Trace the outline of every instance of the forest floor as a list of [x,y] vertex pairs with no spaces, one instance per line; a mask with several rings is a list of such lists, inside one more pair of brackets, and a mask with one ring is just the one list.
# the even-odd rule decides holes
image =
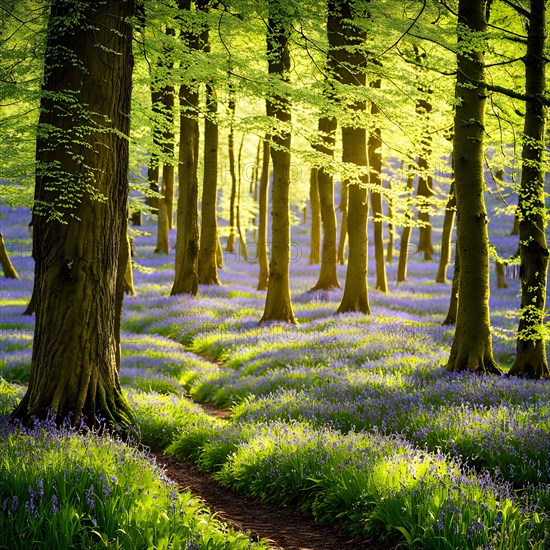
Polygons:
[[153,453],[157,461],[164,469],[168,477],[182,489],[188,489],[195,495],[202,499],[211,511],[238,530],[246,533],[254,540],[261,538],[270,540],[274,548],[286,550],[391,550],[391,546],[378,542],[352,538],[336,525],[324,525],[290,507],[272,505],[255,498],[241,495],[220,485],[210,474],[202,471],[190,462],[180,462],[161,453]]

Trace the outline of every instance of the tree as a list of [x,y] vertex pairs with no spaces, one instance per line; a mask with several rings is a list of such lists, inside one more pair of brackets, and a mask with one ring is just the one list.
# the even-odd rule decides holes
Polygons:
[[312,167],[310,171],[310,198],[311,220],[311,230],[310,249],[309,264],[315,264],[319,263],[320,254],[321,232],[320,202],[318,180],[318,167]]
[[267,222],[269,195],[268,191],[269,185],[270,145],[270,136],[266,135],[263,141],[262,166],[260,178],[260,182],[258,199],[259,203],[259,214],[257,244],[257,250],[259,266],[259,274],[257,290],[268,290],[269,268],[267,237]]
[[457,323],[447,369],[453,371],[469,370],[484,373],[501,373],[493,358],[489,316],[489,249],[487,225],[488,221],[484,202],[483,155],[483,143],[485,128],[485,106],[487,94],[484,73],[483,34],[487,28],[487,0],[459,0],[457,32],[458,36],[457,53],[458,72],[455,91],[456,105],[454,120],[453,154],[457,211],[457,248],[460,260]]
[[[355,182],[347,181],[349,202],[347,224],[349,254],[343,296],[336,313],[355,312],[370,314],[367,285],[368,251],[367,240],[368,196],[367,188],[368,178],[366,170],[368,164],[367,155],[367,138],[365,128],[360,125],[352,125],[353,117],[342,126],[342,160],[363,169],[361,176]],[[364,68],[366,57],[363,47],[367,34],[353,24],[354,16],[361,15],[352,12],[353,3],[348,0],[343,0],[334,8],[337,15],[337,23],[344,40],[344,47],[341,52],[340,77],[342,83],[351,87],[365,87],[366,79]],[[366,110],[366,101],[361,98],[352,98],[346,107],[353,113],[357,114],[359,118]]]
[[407,274],[409,250],[409,244],[412,230],[413,216],[411,209],[410,201],[414,182],[414,173],[411,165],[409,166],[407,176],[407,186],[408,194],[405,206],[405,216],[406,224],[403,226],[401,236],[397,276],[397,283],[404,282],[407,280]]
[[48,25],[40,115],[36,147],[37,170],[33,211],[33,255],[35,262],[36,323],[29,387],[12,415],[29,423],[33,417],[43,418],[53,409],[59,422],[72,414],[71,422],[96,425],[100,418],[108,425],[129,428],[134,418],[122,394],[118,379],[120,310],[122,290],[120,274],[125,272],[121,251],[126,234],[130,111],[132,67],[132,31],[129,19],[134,13],[134,1],[104,2],[53,0]]
[[19,276],[10,259],[6,249],[2,233],[0,233],[0,264],[2,267],[4,273],[4,277],[10,279],[19,279]]
[[289,282],[290,248],[289,189],[290,185],[291,139],[289,124],[291,120],[290,101],[281,91],[281,86],[289,81],[290,61],[289,47],[290,23],[288,12],[290,8],[284,0],[270,0],[267,34],[268,73],[274,77],[275,92],[266,101],[267,115],[274,118],[277,124],[272,137],[271,158],[273,166],[271,250],[268,286],[264,312],[260,322],[275,320],[296,323],[291,302]]
[[545,316],[546,283],[549,258],[549,252],[546,240],[546,210],[544,196],[544,167],[546,107],[542,104],[542,98],[546,91],[545,79],[546,6],[544,0],[531,0],[531,7],[528,17],[528,29],[527,52],[525,58],[526,111],[524,123],[522,159],[522,170],[518,200],[519,240],[521,291],[522,291],[520,317],[517,334],[516,358],[508,374],[537,378],[550,378],[550,374],[546,357],[544,320]]
[[445,213],[441,241],[441,251],[436,280],[437,283],[447,283],[447,267],[449,263],[451,252],[451,240],[456,208],[456,196],[454,190],[454,183],[452,183],[445,209]]

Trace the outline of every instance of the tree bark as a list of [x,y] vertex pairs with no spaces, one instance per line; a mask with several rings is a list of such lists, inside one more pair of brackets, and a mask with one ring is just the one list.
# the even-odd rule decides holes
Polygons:
[[[408,203],[405,204],[405,217],[408,223],[403,227],[401,236],[397,276],[397,283],[404,282],[407,280],[407,274],[409,250],[409,246],[412,229],[412,219],[413,217]],[[409,166],[407,178],[407,188],[409,192],[409,198],[410,200],[414,181],[414,174],[411,166]]]
[[393,198],[391,195],[392,186],[390,181],[388,181],[388,187],[389,195],[387,199],[388,209],[388,239],[386,255],[386,260],[389,264],[393,264],[394,246],[394,233],[393,210]]
[[442,324],[445,325],[456,325],[458,309],[459,289],[460,267],[460,255],[458,245],[458,241],[455,246],[455,252],[454,267],[451,290],[449,305],[447,314]]
[[235,221],[235,209],[237,190],[237,180],[235,168],[234,135],[234,127],[233,122],[235,115],[236,106],[235,95],[235,91],[233,86],[229,83],[229,97],[228,106],[231,116],[231,122],[228,139],[228,145],[229,165],[231,181],[229,223],[229,234],[226,246],[226,251],[232,253],[235,251],[234,246],[236,224]]
[[321,232],[320,202],[318,180],[318,168],[312,166],[310,173],[310,198],[311,220],[311,233],[310,246],[309,265],[318,264],[320,260]]
[[[65,1],[54,0],[51,5],[47,36],[37,149],[37,169],[33,218],[33,255],[35,262],[35,287],[36,319],[29,387],[12,415],[29,424],[33,418],[44,418],[53,410],[59,423],[68,416],[75,426],[82,421],[91,426],[106,425],[110,428],[129,429],[133,421],[133,414],[121,391],[117,372],[120,306],[117,298],[120,251],[126,228],[128,189],[128,137],[129,132],[132,66],[132,30],[128,19],[134,14],[134,3],[130,0],[98,5],[90,1],[80,2],[71,13],[71,25],[67,25],[67,5]],[[106,200],[96,200],[97,193]]]
[[340,230],[338,249],[338,261],[340,265],[345,265],[345,251],[347,239],[347,227],[348,205],[348,187],[346,183],[342,181],[341,188],[341,195],[338,209],[342,213],[341,217]]
[[[453,371],[469,370],[481,373],[501,373],[493,358],[489,314],[489,261],[487,217],[484,201],[483,156],[484,118],[486,96],[483,52],[474,45],[469,50],[457,52],[458,69],[455,95],[457,99],[454,122],[453,152],[457,206],[457,248],[460,260],[457,323],[447,369]],[[486,0],[459,0],[458,12],[459,23],[462,27],[459,33],[459,44],[464,41],[464,35],[469,39],[486,31]]]
[[268,192],[269,188],[270,141],[271,137],[266,135],[263,142],[263,148],[262,165],[259,190],[259,216],[257,246],[257,251],[259,266],[259,276],[257,290],[267,290],[268,286],[269,270],[269,265],[267,245],[267,221],[269,196]]
[[0,264],[2,267],[4,273],[4,277],[10,279],[19,279],[19,276],[10,259],[6,249],[2,233],[0,233]]
[[[360,181],[351,183],[347,180],[349,204],[347,226],[349,253],[343,296],[336,313],[355,312],[370,314],[367,285],[368,253],[367,229],[368,207],[368,194],[367,189],[368,177],[366,170],[368,164],[367,155],[367,138],[365,128],[359,127],[342,126],[342,160],[365,169]],[[364,68],[366,61],[364,52],[359,47],[366,41],[366,33],[349,22],[354,20],[351,0],[346,0],[340,3],[337,12],[337,25],[344,39],[344,47],[341,52],[342,64],[339,70],[341,82],[349,86],[365,87],[366,83]],[[366,110],[366,101],[356,100],[346,106],[353,112],[360,114]]]
[[546,108],[540,100],[546,92],[545,77],[546,6],[544,0],[532,0],[528,28],[527,54],[525,58],[526,92],[529,98],[526,103],[522,157],[522,172],[518,197],[518,203],[521,298],[520,317],[517,334],[516,357],[508,374],[538,379],[550,377],[546,355],[544,319],[549,252],[546,240],[546,215],[544,185],[545,124],[547,115]]
[[441,251],[436,282],[439,283],[447,283],[447,268],[450,260],[452,233],[456,209],[456,198],[453,181],[450,189],[445,211],[441,243]]
[[[266,105],[267,115],[276,119],[278,123],[277,133],[273,137],[274,147],[270,147],[273,166],[272,206],[272,242],[267,293],[264,312],[260,322],[275,320],[296,323],[291,302],[289,280],[290,254],[290,220],[289,197],[291,152],[290,154],[291,138],[289,126],[291,120],[290,103],[288,97],[276,94],[267,98]],[[288,82],[290,67],[289,41],[290,27],[287,11],[289,9],[284,0],[270,0],[267,37],[268,74],[278,77],[283,83]]]

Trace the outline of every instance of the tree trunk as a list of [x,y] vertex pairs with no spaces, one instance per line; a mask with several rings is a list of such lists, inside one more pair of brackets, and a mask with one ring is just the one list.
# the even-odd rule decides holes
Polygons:
[[4,277],[10,279],[19,279],[19,275],[11,262],[6,249],[2,233],[0,233],[0,264],[2,267],[4,273]]
[[[291,152],[290,154],[291,138],[289,125],[291,121],[289,97],[275,94],[266,100],[267,115],[278,120],[277,132],[273,137],[274,147],[270,148],[273,167],[272,208],[272,242],[267,293],[264,312],[260,322],[275,320],[296,323],[291,302],[289,282],[290,252],[290,220],[289,197]],[[267,37],[268,74],[281,78],[282,83],[288,82],[290,67],[289,40],[290,26],[287,14],[288,7],[283,0],[270,0]]]
[[[133,272],[131,254],[130,252],[132,247],[129,236],[128,237],[127,233],[121,244],[121,257],[122,257],[120,269],[124,271],[124,275],[123,294],[128,294],[135,297],[136,293],[133,278]],[[122,308],[122,303],[119,307]]]
[[310,197],[311,219],[311,232],[310,249],[309,264],[318,264],[320,260],[321,230],[320,203],[318,180],[318,168],[312,166],[310,173]]
[[[412,219],[413,217],[410,208],[410,203],[406,201],[405,208],[405,217],[408,223],[403,228],[401,236],[397,276],[397,283],[404,282],[407,280],[407,274],[409,250],[409,246],[412,229]],[[411,166],[409,166],[407,181],[407,188],[409,192],[409,198],[410,200],[414,181],[414,174]]]
[[[367,189],[368,177],[366,170],[368,164],[367,155],[367,139],[365,127],[342,126],[342,158],[344,162],[354,164],[365,169],[360,182],[347,182],[349,203],[347,225],[349,248],[349,256],[343,295],[337,313],[353,312],[370,313],[367,285],[368,255],[367,227],[368,209],[368,194]],[[364,72],[365,56],[359,47],[366,39],[366,33],[349,23],[354,17],[351,0],[340,3],[336,24],[344,39],[344,47],[341,52],[342,62],[339,74],[342,83],[351,86],[365,87],[366,77]],[[361,99],[348,104],[348,108],[359,115],[366,110],[366,102]]]
[[345,265],[345,252],[347,237],[347,227],[348,205],[348,187],[346,182],[342,182],[341,187],[341,196],[338,210],[339,209],[342,214],[340,228],[340,232],[338,248],[338,261],[341,265]]
[[[489,259],[487,217],[484,201],[483,157],[484,115],[486,99],[483,52],[472,46],[471,50],[457,53],[458,68],[455,92],[456,102],[454,125],[453,152],[457,206],[457,248],[460,260],[457,323],[447,369],[453,371],[468,370],[483,373],[501,373],[493,358],[489,314]],[[486,32],[486,0],[458,0],[459,23],[464,27],[459,34],[459,44],[464,41],[465,32],[467,37]]]
[[[334,185],[332,176],[325,168],[319,167],[317,173],[323,234],[320,275],[317,282],[311,290],[330,290],[340,288],[337,272],[337,225],[334,204]],[[318,123],[320,144],[315,147],[320,152],[332,158],[334,155],[335,133],[337,125],[335,117],[321,116]]]
[[534,378],[550,378],[550,374],[546,357],[545,338],[545,309],[546,289],[549,254],[545,233],[546,229],[546,217],[544,179],[545,126],[547,111],[540,98],[546,93],[545,74],[546,7],[544,0],[532,0],[528,29],[527,54],[525,60],[527,96],[522,157],[522,171],[518,201],[520,268],[521,288],[522,292],[520,318],[517,334],[517,345],[516,358],[508,374]]
[[[383,231],[382,186],[382,159],[381,150],[382,146],[381,129],[376,126],[369,136],[368,143],[368,155],[370,171],[370,181],[378,188],[371,191],[374,233],[375,262],[376,268],[376,289],[386,294],[388,290],[384,252]],[[373,101],[371,104],[371,114],[375,116],[381,111]],[[371,83],[371,87],[380,89],[381,85],[381,80],[377,79]]]
[[394,244],[394,234],[393,211],[393,198],[391,195],[392,186],[390,181],[388,181],[388,187],[389,195],[387,199],[388,209],[388,240],[386,256],[386,260],[389,264],[393,264]]
[[217,223],[217,187],[218,165],[218,147],[219,133],[218,126],[212,119],[217,114],[217,101],[214,87],[210,84],[206,86],[207,110],[210,116],[206,117],[204,123],[204,169],[202,199],[202,210],[199,265],[199,283],[210,285],[220,285],[217,268],[218,268],[216,254],[218,240]]
[[[178,174],[179,187],[177,217],[177,228],[175,270],[175,276],[170,295],[187,294],[196,295],[198,291],[199,225],[198,216],[198,156],[199,134],[197,117],[199,97],[198,92],[195,88],[182,83],[179,90],[180,110],[180,140]],[[190,50],[198,50],[199,37],[196,32],[187,32],[182,38],[187,41]],[[179,8],[183,10],[190,10],[191,0],[179,0]]]
[[505,289],[510,288],[506,280],[506,268],[504,263],[496,259],[495,264],[495,269],[497,281],[497,288],[501,289]]
[[235,117],[236,104],[235,99],[235,91],[233,86],[229,83],[229,97],[228,106],[231,118],[231,122],[228,139],[228,146],[229,164],[231,181],[229,223],[229,234],[226,246],[226,251],[234,254],[235,224],[235,209],[237,190],[237,180],[235,168],[234,135],[234,128],[233,121]]
[[456,198],[453,181],[450,189],[448,199],[445,210],[445,215],[444,219],[441,243],[441,251],[437,276],[435,281],[438,283],[447,283],[447,268],[450,260],[452,233],[456,208]]
[[458,299],[460,271],[460,259],[458,243],[455,244],[455,254],[454,267],[451,290],[450,300],[447,314],[445,319],[442,324],[445,325],[456,325],[458,309]]
[[[37,143],[37,165],[46,169],[37,171],[33,215],[33,255],[35,262],[35,285],[36,319],[29,386],[13,415],[29,424],[35,418],[45,418],[52,409],[58,422],[68,417],[75,426],[82,421],[91,426],[105,425],[111,428],[129,429],[133,421],[133,414],[121,391],[117,370],[119,334],[117,330],[121,303],[117,298],[120,251],[126,228],[128,189],[128,135],[129,131],[132,67],[132,30],[128,20],[133,15],[134,5],[132,1],[110,3],[80,2],[71,13],[71,25],[67,25],[67,2],[54,0],[51,5],[45,56],[43,89]],[[94,199],[97,194],[105,196],[105,202]]]
[[259,266],[259,276],[257,290],[267,290],[268,286],[269,270],[269,264],[267,246],[267,222],[269,194],[268,196],[269,182],[270,144],[270,136],[266,135],[263,142],[263,149],[262,166],[259,190],[259,216],[257,246],[257,251]]
[[242,230],[241,219],[241,204],[242,182],[242,150],[243,148],[245,135],[243,133],[239,149],[237,167],[238,172],[237,181],[237,192],[235,208],[235,213],[237,233],[239,238],[240,250],[240,254],[245,262],[248,261],[248,251],[245,236]]

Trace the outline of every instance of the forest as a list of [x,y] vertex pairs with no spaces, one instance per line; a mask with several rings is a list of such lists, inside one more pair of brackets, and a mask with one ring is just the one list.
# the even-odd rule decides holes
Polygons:
[[298,549],[333,550],[445,549],[544,550],[550,547],[550,375],[546,345],[549,198],[546,67],[548,59],[546,0],[343,0],[0,0],[0,533],[0,549]]

